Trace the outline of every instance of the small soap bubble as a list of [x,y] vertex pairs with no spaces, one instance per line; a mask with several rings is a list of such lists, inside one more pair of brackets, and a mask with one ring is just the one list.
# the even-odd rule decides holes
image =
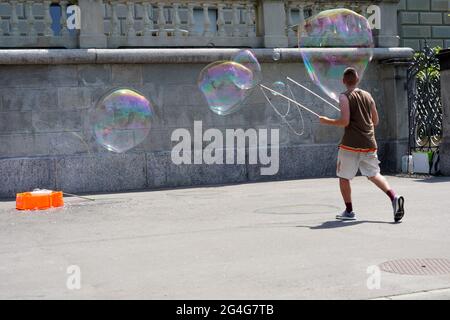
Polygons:
[[205,97],[210,109],[217,114],[222,115],[226,115],[237,111],[249,94],[249,90],[244,88],[253,81],[253,75],[252,71],[243,65],[232,61],[219,61],[210,64],[201,71],[198,81],[198,87]]

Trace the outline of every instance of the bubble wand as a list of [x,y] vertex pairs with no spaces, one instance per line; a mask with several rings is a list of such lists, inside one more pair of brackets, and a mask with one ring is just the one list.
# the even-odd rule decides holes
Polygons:
[[334,105],[319,95],[312,91],[306,87],[295,81],[292,78],[288,77],[287,76],[287,80],[288,80],[300,87],[314,95],[332,107],[338,111],[340,111],[341,110]]
[[95,199],[83,196],[78,195],[65,192],[62,193],[65,195],[71,196],[75,197],[91,201],[96,201]]
[[320,117],[319,115],[310,109],[306,107],[300,103],[278,92],[274,90],[269,88],[266,86],[261,84],[260,87],[264,94],[264,90],[262,89],[265,89],[271,92],[272,94],[277,95],[283,98],[300,107],[304,109],[314,115],[318,117]]
[[[263,94],[265,97],[267,101],[273,109],[282,119],[289,128],[298,136],[303,136],[305,127],[304,123],[304,119],[301,110],[300,106],[296,106],[296,109],[299,113],[301,120],[302,125],[302,129],[299,133],[287,119],[286,121],[286,117],[290,112],[291,106],[291,102],[288,102],[288,110],[284,115],[279,112],[278,110],[269,98],[266,93],[263,89],[261,89]],[[289,85],[287,87],[289,91],[289,93],[295,100],[295,97]]]

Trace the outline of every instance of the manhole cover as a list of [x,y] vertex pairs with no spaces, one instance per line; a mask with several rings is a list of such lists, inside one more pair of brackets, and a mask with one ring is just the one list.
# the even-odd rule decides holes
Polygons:
[[409,275],[441,275],[450,274],[450,260],[446,259],[402,259],[390,261],[385,262],[379,265],[380,269],[386,272],[398,274]]

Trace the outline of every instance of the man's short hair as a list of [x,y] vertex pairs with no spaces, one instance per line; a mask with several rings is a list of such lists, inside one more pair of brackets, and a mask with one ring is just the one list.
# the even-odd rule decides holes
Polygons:
[[345,68],[343,79],[344,79],[344,83],[350,86],[353,86],[357,84],[359,80],[359,76],[357,70],[354,68],[350,67],[346,69]]

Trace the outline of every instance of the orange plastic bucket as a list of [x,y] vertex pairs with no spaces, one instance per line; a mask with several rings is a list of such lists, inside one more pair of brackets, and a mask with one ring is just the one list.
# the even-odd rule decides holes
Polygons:
[[32,192],[18,193],[16,196],[16,210],[43,210],[51,208],[60,207],[64,206],[63,193],[60,191],[50,191],[46,192]]

